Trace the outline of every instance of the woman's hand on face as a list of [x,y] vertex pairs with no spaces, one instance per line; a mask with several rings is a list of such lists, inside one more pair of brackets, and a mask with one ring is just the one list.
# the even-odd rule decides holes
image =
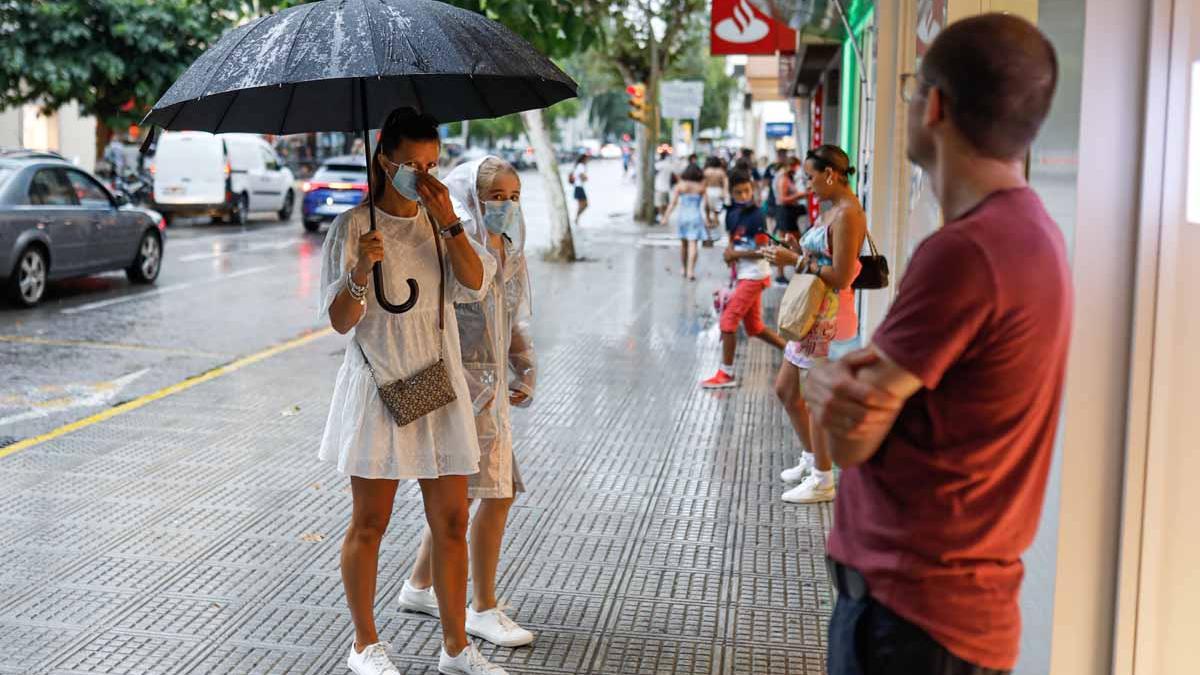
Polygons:
[[763,258],[773,265],[784,266],[793,266],[800,260],[800,256],[796,253],[786,248],[778,246],[772,246],[763,250]]
[[454,210],[447,187],[431,174],[421,171],[417,176],[417,190],[423,204],[438,226],[444,228],[459,219]]
[[364,233],[358,240],[358,258],[355,269],[355,276],[361,278],[367,275],[375,263],[384,260],[383,236],[379,230]]

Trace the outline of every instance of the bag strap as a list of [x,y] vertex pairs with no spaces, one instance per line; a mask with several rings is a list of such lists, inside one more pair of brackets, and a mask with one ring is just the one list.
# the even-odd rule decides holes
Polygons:
[[[439,270],[439,332],[439,359],[444,359],[444,316],[445,302],[444,298],[445,284],[445,268],[443,255],[440,243],[441,237],[436,225],[429,219],[433,230],[435,246],[438,254]],[[360,352],[377,387],[379,383],[372,365],[356,337],[353,341]]]
[[879,257],[879,253],[875,243],[868,227],[866,230],[866,237],[869,247],[870,252],[873,257]]

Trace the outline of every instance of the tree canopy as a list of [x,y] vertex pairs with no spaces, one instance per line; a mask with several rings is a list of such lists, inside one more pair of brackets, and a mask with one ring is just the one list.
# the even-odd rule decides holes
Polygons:
[[229,1],[161,0],[152,3],[141,0],[58,0],[51,2],[11,0],[0,3],[0,108],[33,103],[50,112],[72,101],[78,102],[82,113],[96,117],[106,126],[120,128],[139,121],[149,107],[199,55],[233,23],[239,3]]

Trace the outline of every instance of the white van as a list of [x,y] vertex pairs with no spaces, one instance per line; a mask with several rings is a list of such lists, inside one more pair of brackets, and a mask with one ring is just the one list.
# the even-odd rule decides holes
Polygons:
[[274,211],[283,222],[290,219],[296,200],[293,174],[280,160],[271,145],[257,135],[236,133],[215,135],[205,132],[183,131],[162,133],[153,160],[153,207],[167,217],[189,215],[210,215],[215,223],[222,221],[244,224],[250,212]]

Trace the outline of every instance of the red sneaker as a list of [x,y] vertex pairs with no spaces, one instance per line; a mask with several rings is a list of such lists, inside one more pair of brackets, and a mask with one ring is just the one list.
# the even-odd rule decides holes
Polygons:
[[719,370],[713,377],[706,380],[701,383],[701,387],[705,389],[711,389],[730,388],[738,386],[735,378],[727,374],[723,370]]

